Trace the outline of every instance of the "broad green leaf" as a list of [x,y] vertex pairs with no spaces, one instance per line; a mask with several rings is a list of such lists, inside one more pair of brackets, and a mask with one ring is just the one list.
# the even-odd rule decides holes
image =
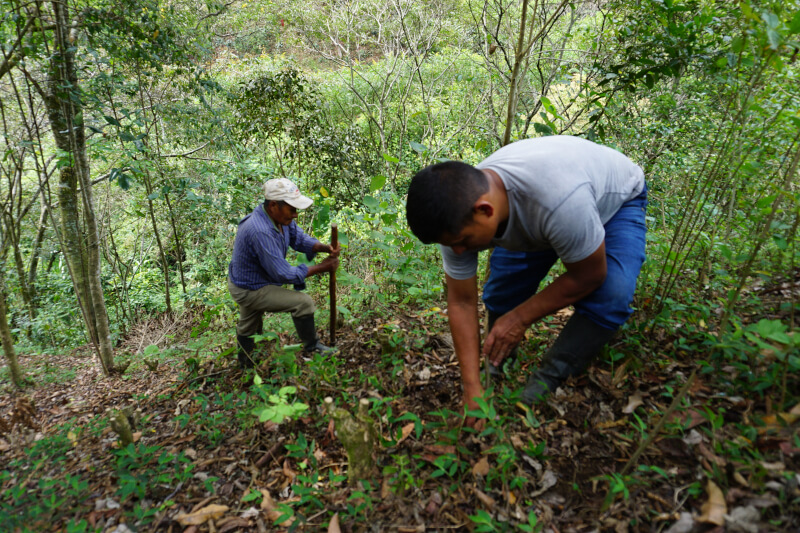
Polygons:
[[385,184],[387,180],[385,176],[377,175],[372,178],[370,185],[370,192],[374,192],[380,190]]
[[396,157],[392,156],[388,154],[382,154],[382,156],[387,162],[394,163],[398,163],[399,161],[400,160]]
[[364,197],[363,202],[364,205],[371,210],[377,209],[378,205],[379,207],[379,202],[373,197],[368,195]]
[[415,152],[420,153],[420,154],[425,152],[428,150],[426,146],[420,143],[419,143],[412,141],[408,144]]
[[776,30],[772,29],[768,29],[767,34],[770,45],[773,50],[777,50],[780,45],[782,39],[780,35]]
[[255,373],[254,378],[254,384],[258,386],[260,386],[263,382],[263,381],[259,374],[257,373]]
[[329,197],[329,192],[325,187],[321,187],[320,189],[320,193],[322,197],[327,198]]
[[797,11],[791,21],[789,25],[789,34],[793,34],[800,33],[800,11]]

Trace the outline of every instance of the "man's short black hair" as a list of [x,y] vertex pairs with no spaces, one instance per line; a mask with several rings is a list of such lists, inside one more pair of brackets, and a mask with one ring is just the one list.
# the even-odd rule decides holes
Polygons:
[[458,235],[472,219],[473,213],[472,209],[477,199],[489,190],[489,183],[483,173],[471,165],[458,161],[449,161],[429,166],[421,170],[412,178],[408,191],[406,207],[407,213],[407,222],[412,232],[425,244],[439,242],[443,234]]

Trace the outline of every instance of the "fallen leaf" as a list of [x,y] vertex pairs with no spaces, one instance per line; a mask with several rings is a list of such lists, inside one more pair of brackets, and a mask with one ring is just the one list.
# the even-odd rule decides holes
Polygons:
[[739,507],[734,508],[726,518],[726,526],[729,531],[734,531],[744,533],[758,533],[761,514],[757,508],[751,505],[747,506]]
[[707,422],[707,418],[699,411],[693,408],[691,408],[685,411],[677,411],[673,413],[668,422],[668,423],[680,425],[684,430],[688,430],[706,422]]
[[339,524],[338,513],[335,513],[331,519],[329,523],[328,529],[328,533],[340,533],[341,531]]
[[495,500],[478,489],[474,489],[474,491],[479,500],[485,505],[488,510],[493,510],[496,504]]
[[[280,510],[268,491],[264,489],[260,489],[262,496],[261,509],[267,513],[267,517],[273,525],[278,520],[284,515],[284,512]],[[294,521],[294,517],[287,517],[278,523],[284,526],[288,526]]]
[[438,445],[434,444],[432,445],[427,445],[423,448],[427,451],[432,453],[436,455],[443,455],[449,453],[454,454],[456,451],[456,447],[453,445]]
[[212,519],[218,519],[228,511],[230,507],[216,504],[211,504],[194,512],[189,514],[183,513],[178,514],[175,518],[180,524],[186,526],[203,524]]
[[252,525],[249,520],[239,517],[234,516],[220,520],[217,524],[217,533],[226,533],[230,531],[240,531],[249,527]]
[[537,490],[533,492],[530,496],[533,497],[539,496],[557,484],[557,477],[553,471],[548,469],[544,473],[541,480],[541,487]]
[[623,413],[630,414],[634,412],[636,408],[640,406],[644,403],[641,396],[638,392],[629,398],[628,403],[623,409]]
[[415,424],[416,423],[412,422],[402,427],[401,436],[399,440],[398,439],[397,444],[399,444],[405,440],[411,433],[414,429],[415,428]]
[[697,451],[705,458],[711,463],[720,466],[724,467],[726,464],[726,460],[723,458],[713,453],[705,444],[701,442],[696,447]]
[[442,495],[438,492],[433,492],[425,508],[426,514],[431,515],[435,515],[439,510],[441,506],[442,502]]
[[762,426],[758,427],[758,434],[761,435],[771,432],[776,432],[787,426],[796,422],[800,417],[800,404],[798,404],[788,412],[764,416],[762,420],[763,424]]
[[490,472],[490,467],[487,456],[484,456],[473,466],[472,470],[472,474],[475,475],[485,477]]
[[297,475],[295,471],[293,471],[291,467],[287,458],[283,464],[282,470],[283,474],[287,477],[290,482],[293,482]]
[[520,435],[519,434],[515,434],[511,436],[510,441],[515,449],[520,450],[525,449],[525,445]]
[[665,533],[690,533],[694,528],[695,522],[693,518],[691,513],[684,512],[680,514],[680,515],[678,520],[671,525],[669,529],[667,529]]
[[513,491],[508,491],[503,493],[506,497],[506,501],[511,505],[515,505],[517,501],[517,497]]
[[725,524],[725,515],[727,512],[727,508],[724,495],[720,489],[713,481],[709,480],[707,484],[706,490],[708,494],[708,500],[701,506],[701,516],[697,518],[698,522],[709,523],[721,526]]
[[258,517],[260,513],[260,511],[254,507],[251,507],[242,512],[240,516],[245,519],[253,519]]

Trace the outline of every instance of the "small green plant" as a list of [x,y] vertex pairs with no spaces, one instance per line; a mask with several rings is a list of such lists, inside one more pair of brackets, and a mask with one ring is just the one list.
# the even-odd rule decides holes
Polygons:
[[620,496],[626,501],[630,498],[630,487],[639,483],[637,479],[629,475],[624,475],[614,472],[615,473],[606,474],[597,478],[608,482],[609,488],[603,503],[602,509],[608,509],[615,500]]
[[542,530],[543,525],[539,523],[537,517],[533,511],[529,511],[527,518],[527,523],[523,524],[518,524],[517,527],[519,530],[528,533],[533,533],[538,532]]
[[[293,420],[297,418],[310,408],[307,404],[300,402],[292,402],[290,396],[296,394],[297,390],[295,386],[285,386],[280,388],[275,394],[267,393],[265,400],[266,404],[255,408],[252,413],[259,418],[260,423],[270,421],[277,424],[282,423],[285,419]],[[261,388],[263,381],[257,373],[254,379],[255,387]]]
[[148,446],[142,443],[136,444],[132,443],[116,452],[119,486],[118,493],[122,499],[134,498],[141,499],[148,495],[167,493],[178,484],[186,481],[191,478],[194,466],[182,451],[177,456],[164,451],[158,446]]

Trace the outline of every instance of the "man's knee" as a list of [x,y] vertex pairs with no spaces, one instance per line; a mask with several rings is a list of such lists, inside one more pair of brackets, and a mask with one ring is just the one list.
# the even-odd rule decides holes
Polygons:
[[304,293],[298,292],[298,297],[295,306],[290,311],[292,317],[300,317],[315,313],[316,306],[313,300],[308,294]]
[[611,329],[615,329],[624,324],[633,312],[631,307],[636,287],[636,280],[621,276],[609,276],[599,290],[583,300],[575,304],[575,308],[599,325]]

